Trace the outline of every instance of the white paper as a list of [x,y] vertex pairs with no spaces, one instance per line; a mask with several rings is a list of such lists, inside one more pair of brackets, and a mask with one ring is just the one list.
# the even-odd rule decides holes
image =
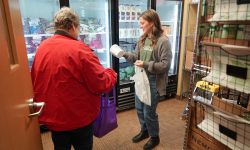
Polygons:
[[110,51],[112,54],[114,56],[118,58],[121,58],[124,54],[124,50],[120,48],[117,44],[115,44],[111,46]]

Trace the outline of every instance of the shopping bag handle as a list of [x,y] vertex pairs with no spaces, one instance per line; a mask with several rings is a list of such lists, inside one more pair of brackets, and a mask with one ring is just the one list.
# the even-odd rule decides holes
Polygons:
[[103,106],[107,106],[112,104],[113,105],[117,104],[116,103],[116,97],[115,88],[112,89],[113,98],[111,100],[109,97],[111,92],[107,93],[103,93],[102,96],[101,104],[102,103],[101,105]]

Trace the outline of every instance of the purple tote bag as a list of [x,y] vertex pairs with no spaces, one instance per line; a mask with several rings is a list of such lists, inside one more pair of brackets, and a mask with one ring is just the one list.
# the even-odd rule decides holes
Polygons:
[[116,113],[116,103],[115,94],[115,90],[113,90],[113,99],[109,99],[109,94],[104,94],[101,98],[101,105],[100,112],[98,116],[94,122],[93,126],[94,130],[94,136],[99,137],[99,138],[102,137],[107,134],[113,130],[118,127]]

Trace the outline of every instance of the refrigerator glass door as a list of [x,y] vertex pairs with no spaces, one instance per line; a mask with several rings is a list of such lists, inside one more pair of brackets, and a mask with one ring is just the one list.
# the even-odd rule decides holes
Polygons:
[[23,26],[23,30],[25,39],[27,52],[28,56],[29,66],[31,68],[34,57],[37,49],[41,42],[45,39],[49,37],[54,33],[53,26],[53,19],[55,12],[56,12],[60,9],[59,0],[19,0],[21,12]]
[[159,15],[164,33],[165,34],[167,35],[171,42],[172,52],[173,57],[172,58],[171,67],[169,71],[169,75],[176,75],[177,73],[178,66],[179,46],[181,19],[182,1],[178,0],[157,0],[156,6],[156,10]]
[[[119,0],[119,46],[124,50],[128,52],[131,52],[135,50],[136,44],[138,42],[139,38],[142,34],[142,30],[140,29],[139,22],[139,17],[143,11],[147,10],[149,6],[148,5],[149,0]],[[119,59],[119,84],[121,85],[130,83],[134,83],[131,79],[131,78],[134,74],[134,65],[128,63],[123,57]]]
[[70,0],[69,3],[70,7],[78,13],[80,17],[80,21],[81,31],[80,36],[79,38],[93,50],[98,57],[101,63],[104,67],[109,67],[111,66],[111,62],[109,50],[111,43],[110,22],[110,15],[109,0]]

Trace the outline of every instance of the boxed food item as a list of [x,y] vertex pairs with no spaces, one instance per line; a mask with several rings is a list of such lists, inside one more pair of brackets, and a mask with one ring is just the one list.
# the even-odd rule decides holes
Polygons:
[[204,81],[198,81],[196,84],[195,89],[193,93],[193,99],[202,103],[205,103],[210,105],[212,102],[214,94],[218,93],[219,89],[219,85],[214,84]]

